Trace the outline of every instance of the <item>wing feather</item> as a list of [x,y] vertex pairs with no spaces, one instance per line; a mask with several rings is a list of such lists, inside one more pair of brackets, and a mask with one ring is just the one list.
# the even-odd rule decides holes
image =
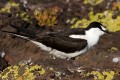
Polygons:
[[60,51],[62,51],[67,53],[71,53],[76,51],[80,51],[80,50],[85,48],[87,44],[87,41],[83,39],[75,39],[68,37],[49,37],[42,39],[42,41],[41,42],[45,45],[50,47],[54,49],[56,49]]

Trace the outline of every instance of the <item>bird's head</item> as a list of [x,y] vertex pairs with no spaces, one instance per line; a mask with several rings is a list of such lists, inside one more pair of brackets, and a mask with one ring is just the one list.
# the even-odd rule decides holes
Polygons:
[[97,22],[91,22],[85,30],[88,31],[90,31],[94,33],[95,34],[103,35],[105,33],[110,33],[101,23]]

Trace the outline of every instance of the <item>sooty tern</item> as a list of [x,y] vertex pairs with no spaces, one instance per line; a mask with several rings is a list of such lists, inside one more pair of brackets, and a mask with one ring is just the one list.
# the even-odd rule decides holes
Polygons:
[[[89,24],[87,28],[82,29],[80,28],[70,29],[66,31],[52,32],[47,33],[46,35],[41,37],[41,38],[35,33],[28,30],[19,29],[22,30],[23,30],[24,35],[20,35],[13,33],[12,34],[29,40],[35,44],[43,50],[49,52],[49,54],[56,55],[54,56],[58,57],[66,59],[64,58],[70,58],[75,57],[79,55],[84,53],[98,42],[101,35],[105,34],[103,33],[108,33],[109,31],[105,29],[103,25],[101,23],[97,22],[93,22]],[[32,33],[33,36],[26,36],[28,35],[30,34],[28,33]],[[17,29],[19,28],[15,27],[13,27]]]

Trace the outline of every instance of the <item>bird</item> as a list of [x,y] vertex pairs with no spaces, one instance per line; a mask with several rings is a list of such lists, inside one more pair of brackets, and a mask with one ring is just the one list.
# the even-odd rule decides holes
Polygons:
[[[43,36],[42,37],[31,31],[27,30],[19,29],[22,30],[23,30],[24,35],[13,33],[12,34],[19,37],[26,39],[37,45],[37,46],[41,48],[40,49],[48,52],[48,53],[60,58],[64,59],[68,59],[73,58],[80,55],[85,53],[92,47],[98,43],[99,39],[102,35],[106,33],[110,33],[111,32],[107,30],[101,23],[97,22],[93,21],[95,22],[91,22],[86,28],[71,28],[67,30],[62,30],[54,32],[45,32],[47,33]],[[28,36],[31,32],[33,36]],[[19,28],[15,27],[13,27],[17,29]]]

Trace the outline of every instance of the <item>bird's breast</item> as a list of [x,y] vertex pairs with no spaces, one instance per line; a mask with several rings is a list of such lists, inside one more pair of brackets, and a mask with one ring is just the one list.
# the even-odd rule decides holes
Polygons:
[[90,37],[86,37],[88,45],[88,49],[89,48],[93,46],[96,45],[99,40],[99,37],[97,36],[94,36]]

